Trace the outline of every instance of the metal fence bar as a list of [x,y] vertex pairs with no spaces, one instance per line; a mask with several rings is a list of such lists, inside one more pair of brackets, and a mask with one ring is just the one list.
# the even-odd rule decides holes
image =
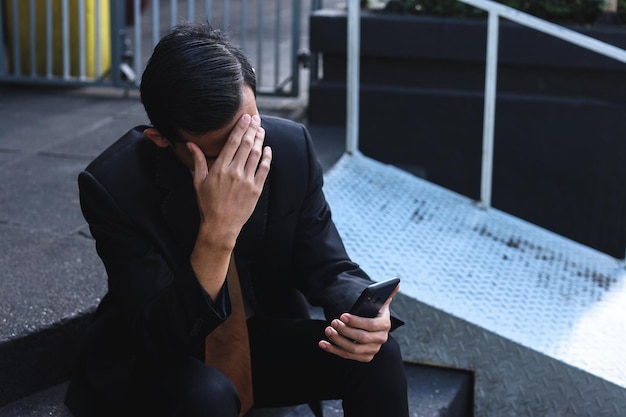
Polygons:
[[120,70],[122,65],[122,58],[124,51],[124,32],[122,28],[124,28],[124,9],[122,3],[123,0],[111,0],[110,7],[110,21],[111,64],[110,74],[112,84],[117,86],[122,85],[122,75]]
[[295,96],[299,93],[300,87],[300,79],[299,75],[300,63],[298,59],[300,51],[300,39],[299,35],[301,30],[301,26],[300,17],[302,9],[300,0],[292,0],[292,32],[293,36],[291,38],[292,45],[291,52],[291,74],[292,92]]
[[53,74],[53,55],[52,50],[53,24],[52,15],[53,11],[52,6],[52,0],[47,0],[46,3],[46,67],[45,77],[51,78]]
[[[203,6],[208,20],[221,19],[223,31],[237,33],[241,49],[255,48],[250,57],[256,67],[258,94],[269,96],[298,96],[300,87],[298,53],[300,48],[302,0],[285,1],[281,0],[259,0],[252,3],[247,0],[223,0],[219,2],[189,0],[185,3],[175,0],[167,2],[152,0],[149,5],[151,12],[148,16],[142,16],[143,8],[140,0],[128,2],[135,17],[131,19],[132,28],[126,26],[126,0],[4,0],[5,7],[0,11],[2,30],[9,31],[10,44],[0,45],[0,82],[20,82],[65,85],[97,85],[133,88],[138,86],[138,76],[142,71],[149,44],[156,45],[162,35],[161,26],[166,18],[173,27],[178,23],[181,7],[189,21],[199,18]],[[250,33],[256,33],[256,45],[252,41]],[[288,22],[290,9],[293,21]],[[235,19],[233,7],[238,7]],[[277,27],[267,28],[268,23]],[[250,27],[257,23],[257,28]]]
[[230,27],[230,1],[228,0],[224,0],[222,4],[223,4],[222,21],[222,26],[224,30],[228,30]]
[[247,16],[247,0],[241,0],[240,16],[241,26],[241,30],[239,31],[240,35],[240,45],[241,49],[246,50],[247,44],[246,28]]
[[[0,41],[0,76],[5,74],[5,43]],[[4,25],[5,16],[4,3],[0,1],[0,37],[2,37],[5,32]]]
[[63,53],[62,51],[63,59],[63,78],[67,79],[70,75],[69,50],[70,50],[69,43],[69,21],[68,0],[62,0],[62,45]]
[[160,0],[152,0],[152,19],[153,23],[152,28],[152,43],[155,44],[158,42],[160,35],[160,16],[159,12]]
[[102,64],[101,59],[101,52],[102,54],[101,45],[101,38],[99,35],[101,32],[101,21],[100,23],[101,15],[101,7],[100,0],[95,0],[94,25],[95,31],[94,42],[93,46],[95,50],[95,69],[94,73],[96,78],[100,78],[102,73],[101,68]]
[[170,0],[170,26],[173,27],[176,25],[178,18],[177,0]]
[[20,75],[21,71],[21,55],[20,48],[21,50],[19,31],[19,27],[18,23],[19,21],[18,4],[17,0],[13,0],[12,5],[13,16],[12,16],[14,24],[13,25],[13,70],[15,76]]
[[85,36],[86,27],[85,22],[86,18],[85,13],[85,7],[84,0],[78,0],[78,14],[77,18],[78,22],[78,47],[79,79],[83,80],[86,79],[86,61]]
[[141,74],[142,68],[142,48],[141,29],[142,25],[141,20],[141,9],[140,0],[134,0],[133,9],[133,14],[134,34],[135,46],[133,55],[134,63],[133,62],[135,78],[133,81],[136,85],[138,85],[140,77],[136,75]]
[[262,46],[263,32],[264,22],[262,10],[264,10],[264,0],[258,0],[258,8],[259,12],[257,14],[257,63],[256,74],[257,84],[260,85],[262,84],[263,76],[263,56],[264,52]]
[[195,18],[195,0],[188,0],[188,20],[192,20],[192,22]]
[[274,45],[274,86],[279,84],[280,56],[280,37],[281,33],[280,28],[281,27],[280,23],[281,17],[280,13],[281,9],[281,0],[276,0],[275,14],[275,18],[277,23],[276,25]]
[[30,27],[29,28],[30,57],[30,70],[31,76],[36,76],[37,71],[36,64],[37,63],[36,58],[37,47],[36,44],[36,24],[35,5],[34,0],[29,0],[29,14],[28,18]]
[[205,3],[205,8],[207,21],[209,21],[209,23],[212,19],[212,1],[210,0],[206,0]]

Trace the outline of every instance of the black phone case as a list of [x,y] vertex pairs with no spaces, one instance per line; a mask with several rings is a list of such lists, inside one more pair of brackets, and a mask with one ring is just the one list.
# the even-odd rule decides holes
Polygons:
[[384,303],[396,287],[401,280],[398,278],[392,278],[387,280],[375,283],[365,288],[355,303],[350,310],[349,313],[362,317],[372,318],[376,316]]

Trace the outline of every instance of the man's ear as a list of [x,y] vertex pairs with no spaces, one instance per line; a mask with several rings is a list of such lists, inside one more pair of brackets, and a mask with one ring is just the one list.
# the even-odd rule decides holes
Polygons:
[[170,147],[170,141],[165,138],[156,128],[150,127],[152,128],[146,128],[143,132],[144,136],[151,140],[156,146],[163,148]]

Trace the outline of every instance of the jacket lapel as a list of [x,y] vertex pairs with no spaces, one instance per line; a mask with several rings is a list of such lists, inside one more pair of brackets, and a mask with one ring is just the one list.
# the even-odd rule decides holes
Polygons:
[[190,254],[194,246],[199,225],[199,216],[195,192],[193,185],[191,173],[176,157],[170,148],[158,149],[155,182],[163,191],[163,198],[161,206],[162,215],[183,254]]

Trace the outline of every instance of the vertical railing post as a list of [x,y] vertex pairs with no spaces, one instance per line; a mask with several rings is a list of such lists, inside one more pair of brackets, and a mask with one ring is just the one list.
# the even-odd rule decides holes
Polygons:
[[188,14],[187,18],[190,22],[191,21],[195,20],[195,0],[188,0]]
[[210,0],[205,0],[205,12],[206,16],[205,16],[208,22],[212,22],[210,23],[213,24],[212,19],[212,1]]
[[[6,75],[5,68],[5,43],[0,41],[0,76]],[[2,1],[0,1],[0,34],[4,34],[5,32],[4,26],[5,16],[5,3]],[[10,17],[6,17],[7,22]]]
[[359,77],[360,65],[359,59],[360,51],[360,2],[357,0],[348,0],[347,45],[347,109],[346,130],[347,134],[346,141],[346,152],[352,155],[358,151],[359,119],[359,85],[360,81]]
[[[4,68],[5,68],[5,43],[0,41],[0,76],[6,75]],[[5,14],[5,5],[2,0],[0,3],[0,34],[4,34],[5,32],[4,26]],[[6,17],[8,23],[9,17]]]
[[491,207],[491,200],[493,169],[494,132],[496,101],[497,69],[498,49],[499,15],[494,11],[489,10],[486,61],[483,133],[482,159],[481,170],[481,204],[486,208]]
[[95,52],[94,75],[96,79],[100,79],[102,75],[102,61],[101,57],[102,51],[102,32],[101,23],[102,15],[101,4],[101,0],[96,0],[94,5],[95,9],[94,15],[95,19],[93,22],[95,27],[95,34],[93,48],[94,46]]
[[246,31],[247,27],[246,21],[247,23],[247,0],[242,0],[240,7],[240,20],[239,41],[239,45],[242,50],[246,51],[247,47],[247,35]]
[[13,72],[15,76],[19,76],[21,73],[21,57],[20,52],[21,44],[20,40],[19,23],[18,3],[17,0],[12,0],[12,14],[11,18],[13,22]]
[[143,61],[142,52],[142,20],[141,7],[140,0],[134,0],[133,7],[133,24],[134,34],[133,57],[133,68],[136,75],[134,80],[131,80],[139,87],[139,81],[140,77],[138,75],[142,73],[142,66],[143,68],[142,59]]
[[222,4],[222,29],[226,31],[228,31],[230,27],[230,0],[224,0]]
[[158,42],[160,38],[160,28],[161,24],[160,19],[160,0],[152,0],[152,46],[154,47]]
[[257,37],[256,48],[257,46],[256,54],[257,58],[256,67],[256,75],[257,87],[261,85],[263,81],[263,56],[264,52],[263,43],[263,27],[264,23],[263,12],[265,9],[263,0],[258,0],[257,23]]
[[110,22],[111,28],[110,32],[111,40],[111,78],[113,86],[122,86],[121,70],[122,58],[124,51],[125,28],[124,21],[125,18],[124,13],[123,0],[111,0],[110,5]]
[[[309,65],[309,81],[310,83],[317,80],[319,76],[319,53],[311,52],[310,60]],[[311,12],[313,12],[321,8],[322,8],[321,0],[313,0],[311,3]]]
[[299,72],[300,68],[300,64],[298,58],[300,50],[300,40],[301,24],[300,20],[301,12],[301,0],[293,0],[292,19],[292,36],[291,70],[292,74],[291,79],[291,92],[290,96],[297,97],[300,91],[300,76]]
[[30,43],[29,47],[30,51],[30,75],[34,78],[37,74],[37,33],[36,16],[37,12],[36,7],[34,0],[30,0],[28,7],[29,7],[29,31]]
[[170,28],[172,28],[176,26],[178,22],[178,0],[170,0]]
[[77,17],[78,25],[78,65],[76,70],[79,80],[86,80],[86,30],[85,0],[79,0],[78,3]]
[[53,15],[52,0],[47,0],[46,3],[46,77],[51,78],[53,75],[53,45],[52,41],[53,37]]
[[62,0],[61,22],[62,28],[62,73],[63,79],[68,80],[70,76],[70,12],[69,7],[68,0]]
[[274,34],[274,75],[273,84],[275,87],[279,85],[280,81],[280,61],[281,55],[280,50],[281,28],[281,8],[282,10],[281,0],[276,0],[275,9],[275,18],[276,24]]

